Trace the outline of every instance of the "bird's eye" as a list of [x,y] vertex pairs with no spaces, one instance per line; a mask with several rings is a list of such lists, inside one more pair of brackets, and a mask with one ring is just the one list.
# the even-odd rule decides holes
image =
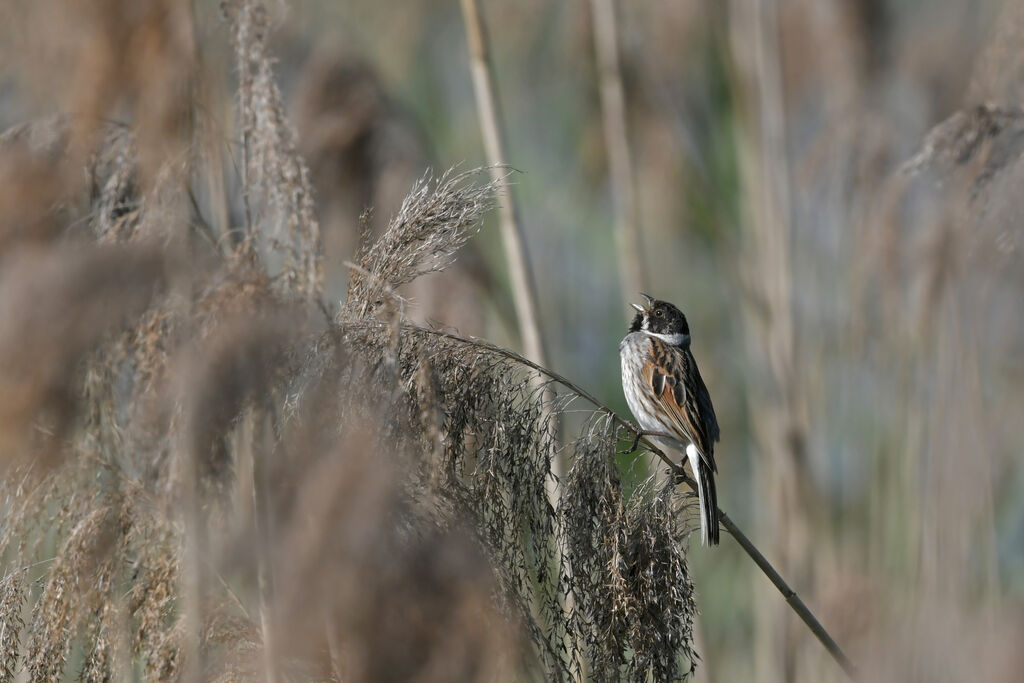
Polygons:
[[664,316],[664,311],[662,310],[658,310],[655,312],[655,316],[660,318]]

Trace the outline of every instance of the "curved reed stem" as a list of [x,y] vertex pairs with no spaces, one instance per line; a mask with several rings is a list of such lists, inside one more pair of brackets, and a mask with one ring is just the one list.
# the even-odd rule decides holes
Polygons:
[[[719,518],[721,523],[758,567],[779,591],[787,603],[824,647],[848,677],[854,681],[857,677],[857,669],[838,644],[803,601],[753,543],[727,514],[719,508]],[[438,336],[481,348],[527,367],[568,389],[589,402],[599,411],[605,413],[618,424],[637,434],[640,430],[636,425],[620,416],[594,396],[565,377],[534,362],[515,352],[479,339],[466,337],[442,330],[431,329],[405,324],[405,329],[413,332]],[[686,474],[683,466],[674,462],[647,438],[640,436],[646,447],[671,469],[676,480],[697,491],[697,483]]]

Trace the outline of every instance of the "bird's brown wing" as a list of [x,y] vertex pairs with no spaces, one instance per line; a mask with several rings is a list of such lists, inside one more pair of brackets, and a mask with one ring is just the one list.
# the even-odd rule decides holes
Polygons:
[[713,454],[713,445],[719,438],[719,429],[711,400],[689,348],[669,345],[659,339],[652,339],[650,356],[645,363],[642,374],[659,405],[677,432],[696,446],[702,458],[713,472],[717,472]]

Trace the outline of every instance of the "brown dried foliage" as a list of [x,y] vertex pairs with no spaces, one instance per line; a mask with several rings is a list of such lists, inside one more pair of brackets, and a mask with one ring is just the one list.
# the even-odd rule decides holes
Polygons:
[[[615,430],[601,407],[578,435],[557,439],[551,418],[579,396],[495,347],[407,324],[397,288],[446,267],[495,202],[493,184],[476,184],[473,172],[426,177],[414,187],[380,239],[362,247],[341,312],[321,320],[319,235],[307,173],[289,131],[264,44],[269,26],[261,2],[223,3],[239,67],[240,192],[234,204],[247,223],[239,230],[209,222],[192,191],[207,171],[196,139],[179,137],[178,123],[200,115],[195,101],[166,101],[196,75],[180,5],[105,3],[92,9],[115,16],[90,19],[90,34],[68,49],[89,50],[93,41],[122,39],[89,59],[143,59],[156,83],[142,82],[126,67],[100,69],[101,94],[130,102],[130,124],[92,124],[100,104],[82,94],[90,136],[80,138],[76,107],[5,137],[0,165],[32,159],[24,169],[53,183],[25,196],[0,251],[0,363],[3,454],[0,608],[0,673],[42,680],[122,678],[244,680],[253,679],[477,681],[501,678],[679,678],[692,671],[693,588],[688,576],[680,502],[668,488],[626,498],[613,469]],[[548,501],[552,457],[561,449],[576,460],[557,510]],[[162,155],[159,137],[167,137],[183,154]],[[181,71],[166,72],[174,55],[187,57]],[[541,396],[555,396],[554,413],[541,405]]]
[[[304,65],[291,102],[302,154],[308,161],[316,193],[326,261],[334,264],[355,260],[362,233],[369,233],[374,240],[384,234],[392,217],[398,213],[409,189],[430,165],[427,139],[410,114],[391,96],[382,77],[365,61],[340,49],[332,42],[317,49]],[[475,240],[458,249],[458,259],[439,272],[420,277],[401,289],[403,296],[413,299],[417,305],[408,312],[414,320],[436,319],[473,335],[484,329],[484,295],[496,297],[496,283]],[[328,298],[344,294],[349,272],[339,268],[326,279],[325,293]]]

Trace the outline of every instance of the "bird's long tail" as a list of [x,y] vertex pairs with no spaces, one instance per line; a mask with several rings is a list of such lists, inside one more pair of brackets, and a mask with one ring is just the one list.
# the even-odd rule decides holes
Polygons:
[[701,530],[701,540],[704,545],[719,545],[719,523],[718,516],[717,495],[713,473],[710,468],[701,458],[696,448],[692,444],[687,447],[686,452],[697,483],[700,510]]

